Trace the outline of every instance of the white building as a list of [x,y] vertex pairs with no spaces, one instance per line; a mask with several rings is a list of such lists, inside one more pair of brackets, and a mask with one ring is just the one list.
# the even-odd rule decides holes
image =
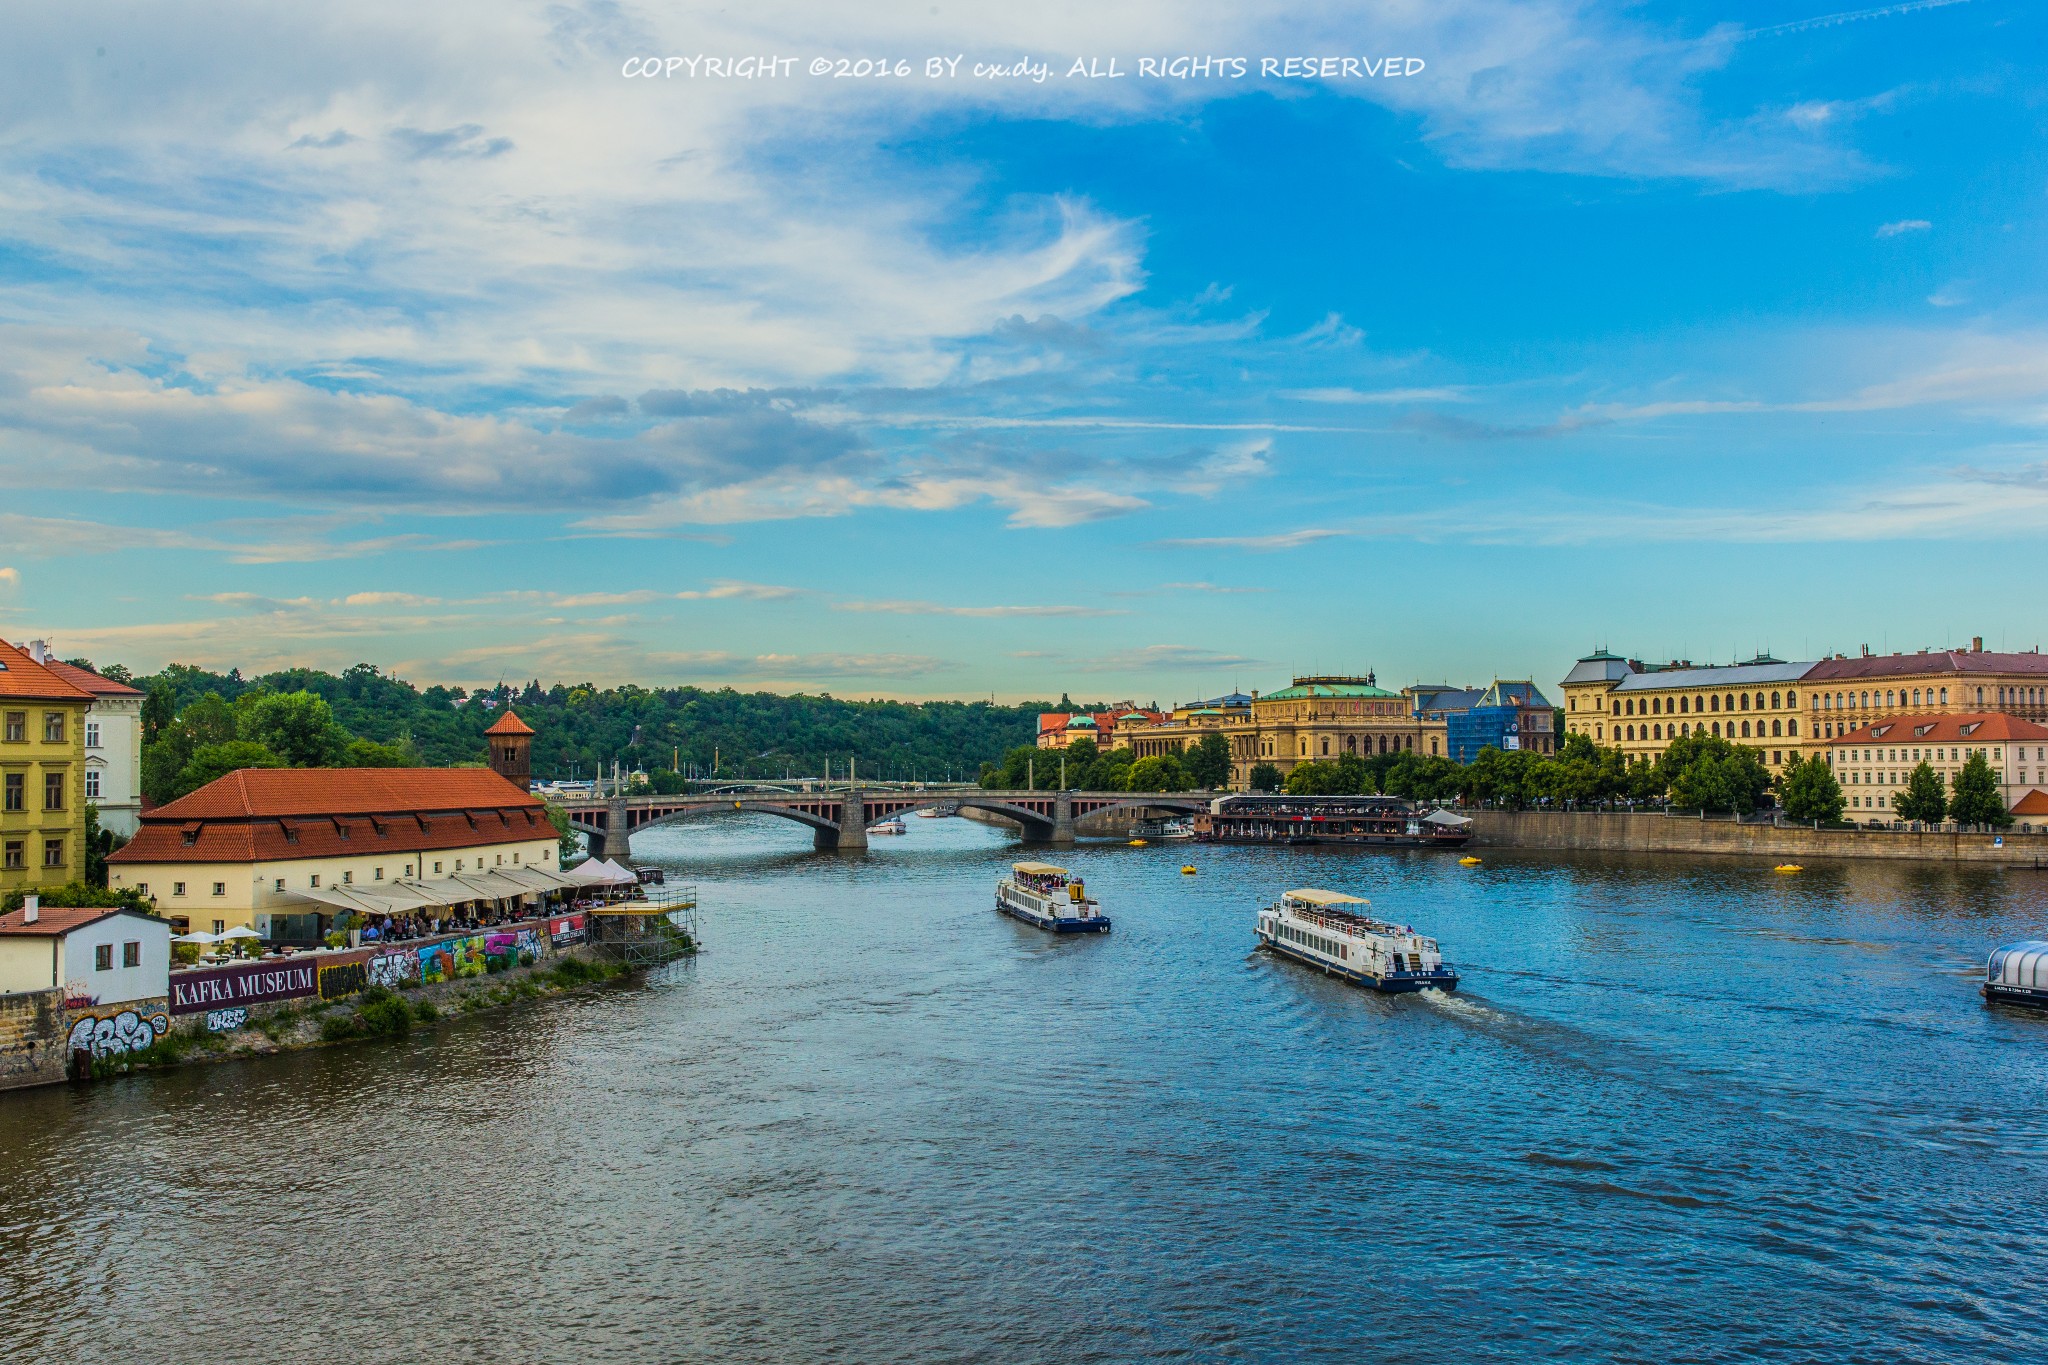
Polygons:
[[45,641],[35,640],[21,646],[36,662],[94,697],[84,722],[85,736],[84,798],[98,807],[100,828],[112,831],[122,839],[132,838],[140,826],[141,809],[142,691],[54,658]]
[[32,896],[23,908],[0,916],[0,993],[41,991],[63,986],[73,1013],[167,998],[171,925],[158,917],[118,908],[39,907]]

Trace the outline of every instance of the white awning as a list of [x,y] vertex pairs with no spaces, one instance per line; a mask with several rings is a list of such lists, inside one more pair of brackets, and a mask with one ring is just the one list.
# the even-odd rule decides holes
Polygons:
[[1424,818],[1426,823],[1430,823],[1442,826],[1460,826],[1472,824],[1470,818],[1455,814],[1445,810],[1437,810]]
[[597,860],[593,859],[564,870],[563,874],[572,884],[580,886],[611,885],[638,881],[638,875],[608,860]]

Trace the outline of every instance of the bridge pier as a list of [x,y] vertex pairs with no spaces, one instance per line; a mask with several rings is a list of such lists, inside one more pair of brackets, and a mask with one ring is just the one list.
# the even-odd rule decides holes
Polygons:
[[1072,846],[1076,840],[1071,797],[1067,792],[1061,792],[1056,796],[1054,806],[1054,821],[1048,842],[1056,846]]
[[866,850],[869,846],[869,842],[865,812],[866,804],[862,793],[856,789],[848,791],[842,803],[837,836],[833,846],[842,851],[855,849]]
[[593,840],[592,856],[618,861],[624,866],[631,856],[630,837],[630,815],[627,797],[619,793],[608,800],[606,810],[606,830],[601,840],[602,848],[594,847],[599,841]]

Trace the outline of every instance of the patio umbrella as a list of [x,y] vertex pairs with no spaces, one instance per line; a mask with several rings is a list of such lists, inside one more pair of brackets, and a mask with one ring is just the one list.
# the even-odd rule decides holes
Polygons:
[[172,941],[181,943],[214,944],[220,941],[219,936],[203,931],[195,931],[188,934],[173,936]]
[[223,933],[212,941],[220,942],[235,939],[259,939],[263,936],[252,928],[238,926]]

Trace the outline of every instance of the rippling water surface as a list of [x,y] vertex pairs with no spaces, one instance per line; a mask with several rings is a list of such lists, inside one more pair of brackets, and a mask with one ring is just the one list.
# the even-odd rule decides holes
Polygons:
[[[81,1362],[1051,1360],[2006,1360],[2048,1357],[2048,1020],[1981,1004],[1974,976],[1991,945],[2048,929],[2048,874],[1855,864],[1782,877],[1747,861],[1491,855],[1474,870],[1439,855],[1084,845],[1069,856],[1117,922],[1110,937],[1056,940],[994,914],[991,890],[1016,846],[982,825],[921,819],[865,856],[815,855],[801,826],[741,816],[639,835],[635,852],[702,886],[708,952],[638,985],[454,1023],[415,1038],[0,1099],[0,1359]],[[1249,951],[1256,905],[1299,884],[1341,887],[1438,936],[1466,979],[1455,997],[1382,999]]]

